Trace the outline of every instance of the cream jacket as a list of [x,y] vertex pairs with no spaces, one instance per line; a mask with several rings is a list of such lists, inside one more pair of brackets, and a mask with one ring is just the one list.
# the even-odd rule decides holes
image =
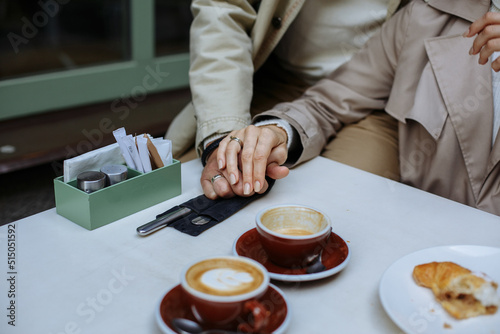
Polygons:
[[[176,118],[168,130],[166,137],[172,140],[174,155],[180,154],[192,146],[196,135],[196,146],[200,155],[202,149],[202,141],[213,134],[224,133],[247,126],[250,122],[250,106],[253,92],[252,81],[254,72],[264,63],[301,9],[306,0],[264,0],[260,1],[226,0],[192,0],[193,19],[190,38],[191,65],[189,74],[192,102]],[[389,0],[388,17],[395,12],[401,0]]]
[[400,168],[402,182],[430,192],[495,214],[500,215],[500,141],[497,137],[492,148],[493,103],[491,85],[491,63],[483,66],[478,64],[478,57],[468,55],[474,39],[461,37],[470,24],[489,10],[490,0],[415,0],[394,16],[350,61],[306,92],[304,97],[292,103],[279,104],[275,109],[264,114],[285,118],[299,132],[303,149],[297,164],[319,155],[328,138],[335,135],[343,124],[354,122],[364,117],[373,110],[384,109],[399,121]]

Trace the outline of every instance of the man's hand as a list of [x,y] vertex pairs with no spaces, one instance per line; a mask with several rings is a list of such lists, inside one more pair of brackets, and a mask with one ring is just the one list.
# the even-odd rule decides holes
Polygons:
[[[202,172],[201,178],[200,180],[205,196],[211,199],[215,199],[219,197],[223,198],[227,198],[235,196],[235,192],[233,191],[232,187],[227,180],[225,176],[225,171],[218,168],[217,159],[216,149],[208,158],[205,166]],[[221,175],[223,177],[213,178],[217,175]]]

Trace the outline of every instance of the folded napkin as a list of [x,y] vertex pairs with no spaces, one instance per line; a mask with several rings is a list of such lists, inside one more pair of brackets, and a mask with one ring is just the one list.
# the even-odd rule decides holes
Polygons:
[[63,165],[64,169],[63,173],[64,177],[64,182],[68,182],[77,178],[78,174],[85,171],[99,171],[101,167],[106,165],[121,164],[126,163],[122,155],[121,156],[119,145],[114,143],[80,155],[70,159],[64,160]]
[[[182,232],[193,236],[197,236],[206,230],[221,222],[235,213],[254,200],[262,197],[268,193],[274,184],[275,179],[266,178],[269,186],[265,193],[261,194],[257,194],[247,197],[241,197],[237,196],[232,198],[225,199],[221,198],[214,200],[209,199],[204,195],[193,198],[158,215],[156,218],[160,218],[162,216],[178,210],[182,208],[190,208],[192,212],[168,225]],[[203,223],[200,225],[195,225],[198,223]]]

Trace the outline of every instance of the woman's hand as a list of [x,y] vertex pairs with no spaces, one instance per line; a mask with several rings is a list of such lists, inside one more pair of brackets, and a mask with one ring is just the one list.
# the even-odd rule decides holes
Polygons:
[[[471,37],[476,36],[469,52],[472,55],[479,54],[479,64],[483,65],[486,64],[489,58],[494,53],[492,52],[500,51],[500,13],[488,12],[470,26],[468,31],[462,36],[467,37]],[[492,69],[497,72],[500,71],[500,57],[492,61]]]
[[274,125],[268,125],[260,127],[251,125],[240,130],[231,132],[227,137],[220,142],[217,152],[217,161],[219,170],[224,170],[233,189],[243,189],[243,194],[238,195],[248,196],[254,193],[263,193],[267,188],[267,183],[265,179],[266,174],[273,179],[279,179],[287,176],[289,171],[287,167],[281,166],[286,160],[288,154],[287,147],[287,135],[284,130]]

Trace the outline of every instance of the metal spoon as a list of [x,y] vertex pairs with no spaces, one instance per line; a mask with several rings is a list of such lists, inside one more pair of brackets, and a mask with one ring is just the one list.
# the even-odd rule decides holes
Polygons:
[[180,334],[237,334],[239,333],[234,331],[220,330],[215,329],[213,330],[208,330],[204,331],[201,326],[197,323],[191,320],[183,318],[173,318],[172,321],[172,325],[176,331]]
[[[309,265],[306,270],[307,275],[308,274],[312,274],[317,273],[323,271],[327,269],[325,265],[323,264],[321,259],[324,248],[320,251],[320,252],[318,256],[315,258],[310,259],[309,264]],[[330,234],[325,242],[325,246],[327,245],[331,237],[331,235]]]
[[318,255],[310,260],[306,270],[306,274],[311,274],[318,273],[326,269],[325,265],[321,261],[321,256],[323,253],[323,249]]
[[307,268],[306,271],[307,274],[311,274],[323,271],[326,269],[326,266],[321,262],[322,252],[320,252],[320,253]]

